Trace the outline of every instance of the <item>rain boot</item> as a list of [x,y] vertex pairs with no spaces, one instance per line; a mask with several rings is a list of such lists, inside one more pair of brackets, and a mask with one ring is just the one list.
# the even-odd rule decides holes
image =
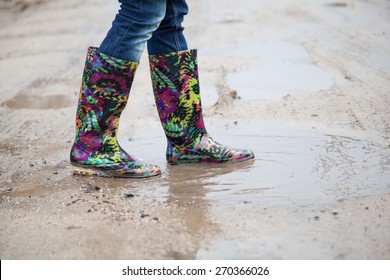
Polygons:
[[183,51],[160,55],[150,55],[149,58],[154,95],[159,116],[165,133],[167,138],[167,149],[166,156],[169,164],[175,164],[201,162],[217,162],[215,163],[245,161],[254,158],[254,154],[251,150],[243,149],[233,149],[223,145],[213,140],[206,130],[203,119],[198,75],[197,54],[197,50],[187,50]]
[[138,62],[129,62],[111,57],[101,53],[95,47],[90,47],[88,51],[82,81],[76,117],[76,137],[70,155],[71,164],[83,168],[87,168],[87,171],[83,170],[75,170],[74,174],[91,174],[100,176],[140,178],[158,175],[161,173],[160,168],[154,165],[141,162],[126,153],[119,145],[117,139],[117,135],[120,116],[127,103],[129,93],[138,64]]

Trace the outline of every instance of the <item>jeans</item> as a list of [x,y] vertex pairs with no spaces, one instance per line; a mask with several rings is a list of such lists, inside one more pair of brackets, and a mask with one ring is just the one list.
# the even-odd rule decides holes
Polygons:
[[99,51],[110,56],[128,61],[139,62],[147,41],[147,47],[149,55],[164,54],[188,49],[187,43],[183,33],[184,29],[182,25],[183,19],[188,12],[188,8],[186,0],[118,0],[121,3],[119,11],[114,20],[111,27],[99,48]]

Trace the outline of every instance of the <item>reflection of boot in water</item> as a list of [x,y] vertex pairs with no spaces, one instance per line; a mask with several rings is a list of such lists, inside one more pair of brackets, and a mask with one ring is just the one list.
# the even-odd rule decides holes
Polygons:
[[172,252],[166,257],[177,259],[196,259],[199,250],[204,243],[213,238],[216,234],[220,233],[218,226],[212,223],[209,217],[209,209],[211,201],[207,200],[207,193],[211,191],[208,187],[214,186],[218,184],[219,177],[231,173],[237,172],[237,176],[240,176],[240,173],[248,171],[254,165],[254,161],[248,161],[239,163],[231,163],[222,165],[218,164],[195,164],[189,165],[167,166],[167,176],[165,181],[169,187],[168,204],[175,205],[181,208],[177,213],[179,218],[183,220],[186,226],[183,232],[190,234],[193,245],[191,248],[183,248],[183,252]]
[[228,162],[245,161],[254,158],[254,153],[250,150],[238,149],[233,149],[216,142],[207,132],[203,120],[202,110],[198,77],[197,56],[197,50],[187,50],[183,51],[160,55],[153,55],[149,56],[153,88],[158,112],[168,142],[166,155],[168,163],[173,164],[200,162],[218,162],[216,163]]
[[181,197],[194,195],[196,197],[203,197],[207,192],[204,187],[212,186],[218,184],[218,177],[224,175],[235,172],[239,178],[240,173],[248,171],[254,164],[254,161],[246,161],[246,162],[223,164],[225,165],[213,164],[204,164],[172,166],[167,165],[167,174],[166,180],[170,187],[170,190]]

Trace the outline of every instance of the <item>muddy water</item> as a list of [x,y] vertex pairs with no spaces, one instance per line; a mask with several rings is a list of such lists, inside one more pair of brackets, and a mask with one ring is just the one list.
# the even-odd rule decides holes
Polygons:
[[251,59],[256,63],[249,69],[231,73],[227,77],[227,84],[233,89],[238,91],[238,95],[246,100],[258,99],[277,100],[287,95],[292,95],[315,92],[331,88],[334,84],[334,80],[331,74],[311,63],[309,55],[303,47],[295,44],[283,42],[269,42],[265,44],[249,44],[241,45],[233,50],[228,54],[237,57]]
[[[211,164],[168,166],[163,161],[165,140],[160,130],[154,129],[136,135],[132,142],[124,143],[129,151],[137,149],[147,159],[160,165],[163,169],[163,176],[133,186],[132,191],[143,199],[158,200],[172,205],[184,205],[186,210],[181,210],[178,214],[194,236],[203,233],[211,233],[211,239],[200,242],[194,250],[187,251],[186,255],[173,256],[179,259],[247,259],[310,258],[314,256],[321,256],[325,258],[334,258],[334,250],[316,241],[312,234],[325,241],[320,228],[310,224],[310,213],[298,210],[313,207],[317,209],[318,205],[329,205],[357,198],[387,194],[390,189],[390,149],[367,140],[326,133],[310,127],[300,127],[273,122],[231,125],[219,123],[212,124],[212,135],[218,140],[232,146],[253,148],[257,159],[247,162],[221,165]],[[273,219],[264,214],[271,209],[268,215],[279,217]],[[324,213],[320,219],[327,219]],[[344,226],[345,220],[339,226]],[[233,228],[237,228],[236,234]]]
[[74,106],[75,102],[75,98],[64,95],[37,96],[21,95],[17,95],[17,96],[1,104],[1,106],[6,107],[13,109],[57,109],[69,107]]
[[146,187],[142,186],[138,191],[146,196],[161,200],[175,198],[184,200],[199,199],[228,203],[246,202],[273,205],[302,203],[307,204],[314,204],[322,202],[332,202],[345,198],[357,197],[384,193],[390,189],[390,149],[372,142],[336,135],[326,134],[311,128],[304,128],[274,123],[262,124],[244,124],[227,128],[223,125],[213,127],[214,138],[231,146],[252,148],[256,155],[256,159],[248,162],[227,164],[223,165],[210,164],[167,166],[164,159],[165,140],[160,130],[156,128],[135,137],[133,143],[123,143],[128,150],[135,150],[134,145],[137,145],[137,150],[144,155],[144,159],[159,164],[163,169],[163,175],[159,178],[153,179]]

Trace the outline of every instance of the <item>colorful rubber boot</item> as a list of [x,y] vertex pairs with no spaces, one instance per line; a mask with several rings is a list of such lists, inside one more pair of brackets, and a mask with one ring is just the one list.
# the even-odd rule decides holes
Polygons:
[[76,137],[70,155],[71,164],[88,169],[93,171],[76,170],[73,174],[93,174],[101,176],[118,177],[148,177],[158,175],[162,172],[158,166],[142,163],[126,153],[120,146],[117,141],[117,134],[120,116],[127,103],[129,93],[138,64],[138,62],[128,62],[108,56],[98,52],[96,48],[90,47],[88,51],[84,70],[77,111],[76,120]]
[[213,140],[206,131],[203,119],[198,76],[197,55],[197,50],[186,50],[179,52],[161,55],[152,55],[149,57],[154,94],[159,116],[167,138],[167,160],[169,164],[174,164],[200,162],[218,162],[216,163],[244,161],[254,158],[252,150],[233,149],[225,146]]

